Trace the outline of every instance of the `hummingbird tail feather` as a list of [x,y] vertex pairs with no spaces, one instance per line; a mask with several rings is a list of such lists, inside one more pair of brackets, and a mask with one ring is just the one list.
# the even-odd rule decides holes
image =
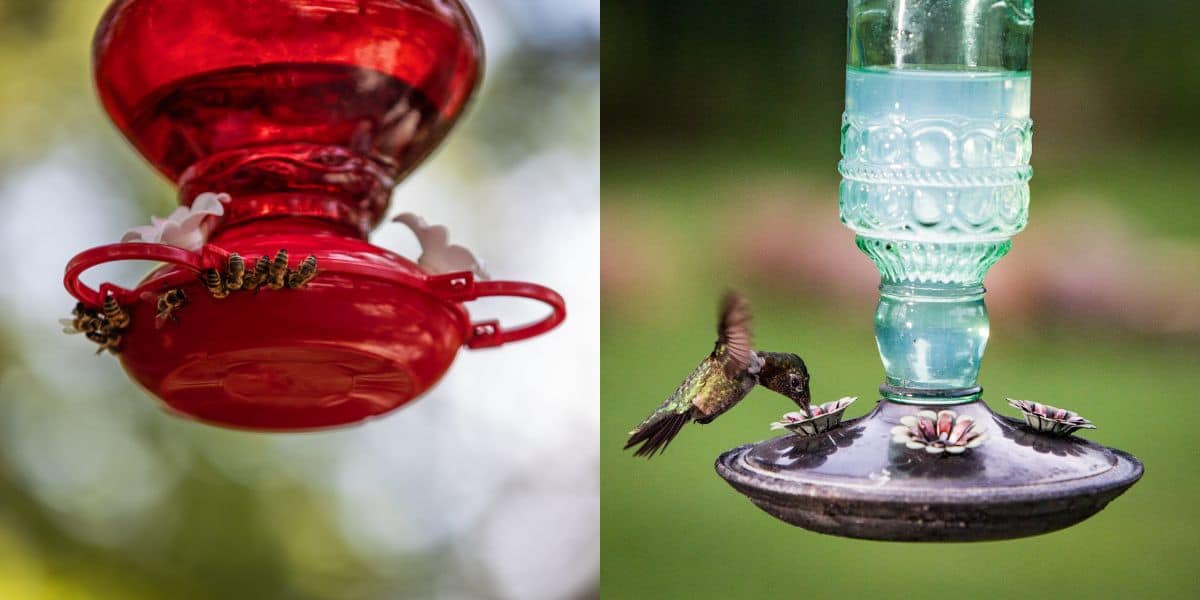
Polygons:
[[657,415],[641,425],[631,436],[623,449],[628,449],[642,443],[633,456],[644,456],[651,459],[656,453],[662,453],[668,445],[691,419],[691,412],[672,412]]

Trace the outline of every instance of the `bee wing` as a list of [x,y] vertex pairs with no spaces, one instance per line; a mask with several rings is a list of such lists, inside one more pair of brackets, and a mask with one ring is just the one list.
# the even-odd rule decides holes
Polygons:
[[75,323],[74,319],[67,319],[59,319],[59,324],[63,326],[63,332],[67,334],[77,334],[82,332],[75,328],[74,322]]
[[726,376],[737,378],[749,368],[754,352],[752,344],[752,319],[749,309],[749,304],[745,297],[736,292],[730,291],[723,297],[720,313],[718,347],[723,346],[726,357],[724,364]]

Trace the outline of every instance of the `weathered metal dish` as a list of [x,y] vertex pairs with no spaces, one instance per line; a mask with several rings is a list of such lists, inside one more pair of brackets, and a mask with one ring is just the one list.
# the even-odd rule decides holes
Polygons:
[[858,397],[844,397],[839,400],[810,407],[810,413],[795,411],[784,414],[780,420],[771,424],[771,430],[785,429],[801,436],[815,435],[830,430],[841,423],[845,410],[856,401]]
[[[954,411],[989,427],[989,442],[956,457],[918,452],[893,442],[892,430],[916,410],[930,409],[881,400],[873,411],[863,418],[849,420],[819,437],[784,436],[724,452],[715,465],[719,474],[764,511],[789,523],[818,532],[856,538],[901,541],[968,541],[1005,539],[1040,534],[1070,526],[1093,515],[1135,483],[1143,473],[1142,463],[1128,454],[1077,438],[1032,434],[1021,422],[994,414],[982,400],[955,406]],[[812,439],[827,442],[814,449]],[[819,461],[810,455],[819,450]]]

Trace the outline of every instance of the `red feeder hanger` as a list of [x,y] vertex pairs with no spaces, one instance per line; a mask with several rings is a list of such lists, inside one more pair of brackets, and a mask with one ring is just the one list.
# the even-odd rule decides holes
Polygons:
[[[386,211],[392,187],[423,160],[457,120],[480,78],[481,43],[468,11],[456,0],[118,0],[109,7],[95,39],[94,64],[99,93],[114,122],[149,162],[179,185],[181,203],[188,206],[203,191],[229,194],[223,215],[204,222],[209,238],[197,251],[162,243],[122,242],[85,250],[66,265],[65,285],[86,311],[102,314],[106,298],[130,317],[112,346],[128,374],[176,412],[213,424],[259,430],[304,430],[348,424],[393,410],[425,392],[443,376],[461,346],[484,348],[529,338],[553,329],[566,317],[563,299],[550,289],[532,283],[479,280],[471,271],[431,274],[416,263],[364,240]],[[230,255],[242,257],[249,277],[261,256],[273,262],[282,248],[292,274],[310,254],[317,262],[315,277],[299,286],[256,287],[213,294],[203,277],[230,273]],[[485,296],[511,296],[539,300],[552,308],[543,320],[510,329],[494,321],[472,322],[463,303]],[[79,279],[93,266],[122,259],[164,262],[132,290],[106,283],[93,290]],[[180,289],[187,302],[162,316],[162,297]]]

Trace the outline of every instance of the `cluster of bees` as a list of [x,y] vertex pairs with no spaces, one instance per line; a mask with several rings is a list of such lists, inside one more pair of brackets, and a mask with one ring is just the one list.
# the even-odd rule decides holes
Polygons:
[[269,289],[298,288],[306,284],[315,276],[317,268],[317,258],[311,254],[294,270],[288,270],[289,257],[286,250],[281,249],[275,255],[273,259],[266,255],[260,257],[252,270],[247,270],[244,259],[237,253],[230,254],[224,274],[217,269],[210,269],[201,276],[201,280],[210,295],[219,299],[227,297],[230,292],[242,290],[251,291],[261,287]]
[[[317,259],[310,254],[296,269],[288,269],[288,252],[281,249],[273,258],[265,255],[259,258],[253,270],[247,270],[244,259],[237,253],[230,254],[225,270],[210,269],[201,275],[201,282],[212,297],[219,299],[227,297],[230,292],[242,290],[300,288],[316,277]],[[110,293],[105,299],[101,310],[88,309],[83,303],[77,303],[71,319],[61,319],[66,334],[82,333],[90,340],[100,345],[97,354],[105,350],[115,354],[119,351],[123,332],[130,322],[129,315]],[[187,304],[188,298],[183,289],[171,289],[157,297],[156,328],[160,328],[168,320],[178,320],[175,313]]]
[[100,345],[97,355],[106,350],[114,354],[119,352],[124,330],[130,323],[130,316],[117,302],[111,294],[105,298],[101,310],[88,309],[83,303],[77,303],[72,313],[74,318],[60,320],[64,332],[70,334],[82,333],[90,340]]

